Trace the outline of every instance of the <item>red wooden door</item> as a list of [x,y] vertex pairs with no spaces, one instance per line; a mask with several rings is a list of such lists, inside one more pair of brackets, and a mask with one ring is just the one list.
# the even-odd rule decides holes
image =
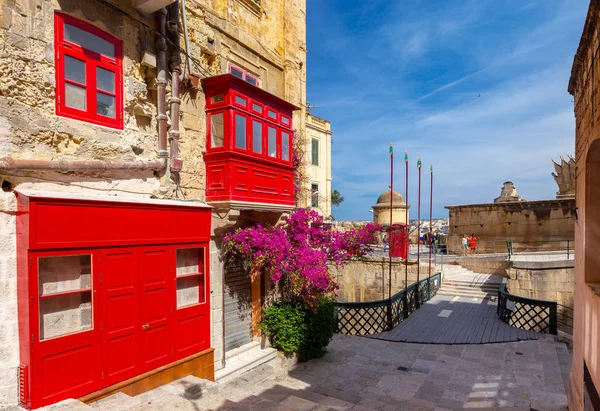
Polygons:
[[107,386],[132,377],[136,375],[138,366],[137,349],[140,334],[138,316],[138,255],[131,249],[124,249],[120,250],[113,250],[102,253],[101,261],[101,282],[103,311],[101,319],[103,360],[103,385]]
[[139,313],[140,335],[139,353],[141,372],[145,372],[166,364],[171,361],[173,355],[172,314],[172,308],[174,304],[174,278],[171,250],[166,247],[143,248],[139,254],[139,288],[140,292]]
[[30,258],[30,297],[32,312],[32,356],[34,365],[32,379],[32,404],[47,404],[86,394],[96,389],[101,374],[99,334],[96,295],[98,274],[90,269],[98,263],[89,251],[67,252],[31,253]]

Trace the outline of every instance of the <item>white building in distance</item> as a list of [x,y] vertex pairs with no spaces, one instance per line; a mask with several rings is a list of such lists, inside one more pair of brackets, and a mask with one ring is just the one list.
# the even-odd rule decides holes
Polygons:
[[309,186],[308,194],[310,198],[308,199],[307,204],[316,210],[327,219],[331,214],[331,152],[332,134],[330,122],[307,113],[306,127],[307,139],[307,144],[306,148],[308,164],[307,171],[307,178]]

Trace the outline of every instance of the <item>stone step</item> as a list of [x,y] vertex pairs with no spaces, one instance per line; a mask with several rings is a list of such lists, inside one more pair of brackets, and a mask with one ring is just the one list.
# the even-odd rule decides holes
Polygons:
[[449,282],[442,284],[442,288],[448,288],[468,290],[479,290],[489,292],[497,292],[499,289],[499,287],[492,285],[487,285],[469,284],[463,283]]
[[249,354],[253,351],[260,349],[260,342],[256,341],[253,341],[249,343],[237,348],[227,351],[225,355],[226,360],[231,359],[235,357],[244,355]]
[[275,366],[277,363],[277,351],[272,348],[264,348],[266,349],[250,350],[248,354],[237,356],[229,360],[226,360],[226,366],[219,370],[215,371],[215,381],[223,384],[258,366],[272,362]]
[[36,409],[36,411],[90,411],[95,409],[90,406],[78,400],[74,399],[67,399],[57,403]]
[[446,296],[455,296],[471,298],[490,299],[497,297],[497,295],[489,293],[469,293],[461,292],[445,291],[445,292],[441,290],[436,294]]
[[141,402],[138,397],[132,397],[120,392],[114,394],[95,402],[89,404],[92,408],[100,410],[107,410],[124,411],[140,406]]

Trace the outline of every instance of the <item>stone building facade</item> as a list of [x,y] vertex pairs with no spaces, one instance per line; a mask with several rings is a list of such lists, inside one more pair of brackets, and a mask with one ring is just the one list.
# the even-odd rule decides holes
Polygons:
[[518,195],[513,183],[509,181],[504,183],[500,197],[496,198],[493,203],[445,206],[449,211],[449,225],[448,250],[453,253],[461,253],[461,243],[463,235],[475,234],[477,238],[477,253],[507,253],[507,241],[512,241],[513,252],[526,251],[561,250],[566,252],[568,248],[572,251],[574,246],[575,199],[571,196],[559,196],[553,200],[547,200],[527,201]]
[[600,0],[591,0],[579,46],[574,59],[568,90],[573,97],[576,129],[575,148],[575,192],[577,212],[577,221],[575,225],[576,252],[575,257],[574,326],[573,357],[569,388],[569,410],[600,409],[600,358],[598,351],[600,344],[600,332],[598,325],[600,313],[600,263],[598,252],[600,245],[600,136],[599,121],[600,107],[598,99],[599,81],[597,74],[600,69],[600,63],[597,58],[597,52],[600,42]]
[[[207,123],[205,90],[199,80],[224,75],[265,103],[264,128],[268,130],[267,103],[294,108],[291,120],[277,113],[277,160],[287,161],[285,151],[286,124],[293,128],[292,144],[304,151],[306,123],[306,16],[304,0],[112,1],[96,0],[21,0],[0,2],[0,178],[3,190],[0,196],[0,315],[3,331],[0,335],[0,406],[17,404],[25,382],[32,389],[26,394],[39,399],[37,405],[60,399],[59,387],[43,398],[27,373],[40,364],[23,367],[24,352],[44,343],[34,334],[26,351],[23,345],[30,337],[22,332],[26,321],[38,321],[21,300],[37,290],[26,290],[22,279],[34,275],[24,256],[38,254],[38,249],[23,250],[19,238],[46,229],[66,237],[74,227],[93,226],[112,238],[111,247],[134,247],[155,241],[173,248],[167,237],[178,243],[195,244],[207,253],[200,260],[210,264],[206,268],[210,323],[209,342],[212,374],[226,367],[226,332],[224,309],[226,301],[235,301],[237,290],[224,281],[226,269],[219,250],[222,235],[248,220],[274,223],[294,206],[247,201],[243,207],[221,202],[211,210],[207,190]],[[41,226],[22,226],[20,216],[33,214],[33,204],[42,211],[42,202],[76,210],[53,225],[39,217]],[[99,265],[107,262],[100,243],[91,248],[91,270],[82,261],[76,286],[93,293]],[[104,221],[76,214],[85,207],[107,211]],[[48,281],[71,293],[72,281],[56,279]],[[177,276],[186,270],[185,256],[177,251]],[[41,234],[29,242],[46,254],[52,246],[41,246]],[[79,315],[86,315],[86,307],[99,311],[90,302],[79,305]],[[144,210],[154,210],[162,220],[148,220]],[[186,297],[186,290],[177,290],[177,305]],[[230,111],[243,110],[231,103]],[[81,329],[99,326],[79,324]],[[271,144],[265,135],[264,145]]]
[[331,172],[331,154],[332,134],[330,122],[307,113],[306,134],[307,132],[306,144],[307,162],[306,166],[307,172],[307,182],[308,186],[306,191],[308,196],[306,203],[317,211],[327,219],[331,214],[331,183],[332,179]]

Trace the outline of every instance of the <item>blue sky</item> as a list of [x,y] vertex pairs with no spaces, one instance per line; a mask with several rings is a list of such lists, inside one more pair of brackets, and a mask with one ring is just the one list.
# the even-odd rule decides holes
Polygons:
[[579,42],[589,2],[584,0],[307,0],[307,33],[308,55],[307,101],[315,107],[311,113],[331,121],[333,130],[332,161],[332,187],[340,191],[346,200],[333,213],[337,220],[371,219],[370,208],[389,185],[389,141],[394,143],[395,175],[394,187],[404,195],[404,150],[409,151],[411,220],[417,216],[417,156],[423,160],[422,217],[429,216],[429,162],[434,166],[434,217],[448,217],[443,205],[491,202],[499,195],[503,181],[514,181],[520,195],[529,200],[555,198],[557,187],[550,173],[554,170],[550,159],[574,153],[574,120],[572,99],[567,90],[573,57]]

